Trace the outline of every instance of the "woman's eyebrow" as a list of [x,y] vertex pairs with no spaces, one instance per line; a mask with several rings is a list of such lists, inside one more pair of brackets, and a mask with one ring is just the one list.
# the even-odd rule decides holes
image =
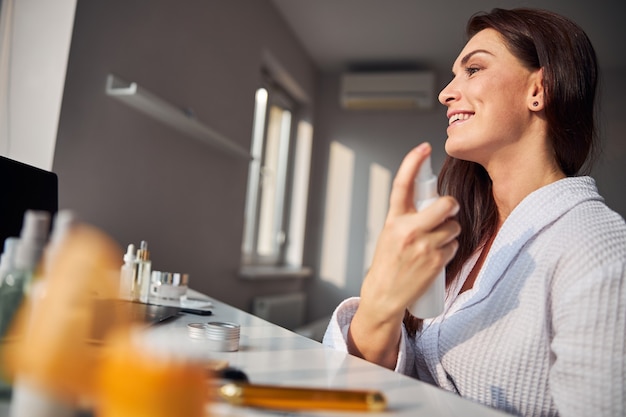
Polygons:
[[484,49],[479,49],[472,51],[467,54],[461,59],[460,63],[462,66],[466,64],[469,60],[470,58],[476,54],[481,53],[490,54],[488,55],[494,56],[494,54]]
[[[484,53],[492,56],[496,56],[494,54],[487,50],[483,49],[478,49],[470,52],[465,55],[461,60],[459,64],[462,67],[466,65],[467,63],[471,58],[473,56],[480,53]],[[455,76],[455,72],[453,68],[452,73]]]

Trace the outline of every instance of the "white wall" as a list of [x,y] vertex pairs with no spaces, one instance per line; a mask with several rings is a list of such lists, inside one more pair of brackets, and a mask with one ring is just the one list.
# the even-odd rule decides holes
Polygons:
[[0,154],[19,161],[50,171],[52,166],[68,56],[73,23],[76,0],[3,0],[2,6],[0,33]]

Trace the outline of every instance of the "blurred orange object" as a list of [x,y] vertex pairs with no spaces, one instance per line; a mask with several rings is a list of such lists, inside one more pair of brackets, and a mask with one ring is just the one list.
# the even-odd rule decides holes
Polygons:
[[208,399],[208,382],[206,369],[202,364],[161,352],[154,352],[147,346],[142,346],[139,339],[140,333],[125,332],[116,335],[107,341],[105,351],[98,371],[98,395],[95,409],[97,417],[169,417],[173,416],[200,417],[204,415],[204,408]]
[[[86,225],[78,225],[67,235],[58,250],[44,279],[44,292],[34,300],[29,297],[25,299],[9,331],[11,342],[6,344],[2,357],[5,367],[12,376],[24,377],[39,390],[70,404],[76,404],[86,397],[92,396],[94,391],[94,373],[100,353],[101,347],[89,342],[92,333],[96,306],[103,308],[102,301],[116,297],[119,275],[115,276],[111,271],[118,271],[122,254],[117,244],[105,234],[97,229]],[[123,318],[111,316],[107,323],[110,329],[123,324]]]
[[[1,356],[5,367],[17,382],[16,388],[27,400],[33,392],[35,397],[45,399],[45,404],[69,409],[94,408],[98,417],[159,417],[172,416],[201,417],[207,400],[207,373],[205,364],[193,363],[181,357],[174,358],[163,352],[157,353],[137,342],[140,332],[133,332],[133,321],[127,309],[121,308],[117,299],[122,250],[107,235],[95,228],[85,225],[76,225],[64,239],[41,281],[43,291],[36,296],[27,296],[9,330],[9,343],[4,344]],[[21,415],[29,415],[29,402],[19,403]]]

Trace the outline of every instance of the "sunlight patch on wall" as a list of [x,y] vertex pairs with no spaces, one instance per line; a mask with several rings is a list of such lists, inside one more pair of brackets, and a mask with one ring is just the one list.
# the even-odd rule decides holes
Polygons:
[[335,285],[339,288],[345,288],[348,256],[349,233],[350,217],[355,159],[354,151],[337,142],[332,142],[330,146],[330,152],[326,202],[324,212],[322,251],[320,270],[321,279]]
[[391,171],[376,163],[370,164],[367,215],[367,228],[364,258],[364,275],[370,267],[379,235],[383,227],[388,208],[392,177]]
[[302,266],[303,250],[305,231],[307,203],[311,155],[312,149],[313,127],[308,121],[300,121],[298,125],[296,144],[292,192],[289,234],[286,256],[287,264],[293,266]]

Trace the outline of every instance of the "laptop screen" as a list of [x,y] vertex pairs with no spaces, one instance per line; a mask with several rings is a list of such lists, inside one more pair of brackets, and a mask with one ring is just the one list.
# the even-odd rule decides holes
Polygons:
[[48,171],[4,157],[0,155],[0,253],[6,237],[19,237],[22,226],[25,211],[30,209],[48,211],[52,216],[58,211],[58,179],[55,173]]

